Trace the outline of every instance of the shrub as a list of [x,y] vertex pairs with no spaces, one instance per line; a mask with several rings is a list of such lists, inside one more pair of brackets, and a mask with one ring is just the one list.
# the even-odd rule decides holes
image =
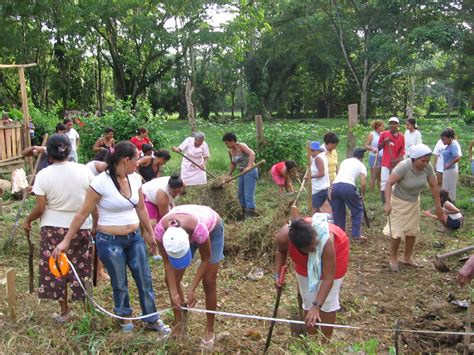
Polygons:
[[103,131],[105,127],[112,127],[115,131],[115,141],[121,141],[128,140],[136,135],[139,127],[146,127],[149,131],[150,138],[156,148],[164,147],[168,141],[163,131],[163,122],[159,117],[149,114],[145,111],[139,111],[138,114],[132,110],[128,102],[117,102],[111,112],[107,112],[103,117],[92,116],[80,118],[80,123],[76,128],[80,136],[81,142],[79,149],[80,162],[84,162],[90,160],[93,156],[92,148],[97,139],[103,135]]
[[36,143],[40,143],[44,134],[47,133],[50,135],[54,133],[56,124],[59,122],[57,115],[53,112],[46,112],[32,106],[30,106],[29,110],[32,122],[35,126],[35,131]]
[[257,160],[265,159],[266,163],[265,168],[268,169],[274,164],[284,160],[295,160],[299,166],[305,166],[306,156],[306,149],[305,128],[296,122],[291,129],[281,123],[277,123],[270,126],[265,127],[264,140],[257,149],[255,139],[255,125],[245,133],[239,133],[239,141],[245,142],[257,152]]
[[464,114],[464,115],[463,119],[466,124],[474,124],[474,110],[466,110]]

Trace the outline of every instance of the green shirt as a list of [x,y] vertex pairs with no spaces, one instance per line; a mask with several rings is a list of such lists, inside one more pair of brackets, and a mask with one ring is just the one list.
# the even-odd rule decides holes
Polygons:
[[429,163],[422,172],[418,172],[413,168],[411,159],[408,159],[398,164],[392,171],[402,179],[394,186],[393,193],[396,197],[409,202],[416,202],[418,199],[422,190],[426,187],[427,183],[429,177],[434,176],[434,172],[432,167]]

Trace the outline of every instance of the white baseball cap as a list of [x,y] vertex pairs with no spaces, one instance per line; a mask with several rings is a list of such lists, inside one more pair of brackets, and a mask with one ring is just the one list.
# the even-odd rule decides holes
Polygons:
[[389,123],[392,122],[397,122],[395,123],[399,124],[399,119],[396,117],[394,116],[389,119]]
[[179,227],[169,227],[165,232],[163,236],[163,246],[165,250],[169,260],[172,266],[176,269],[184,269],[190,265],[192,259],[192,255],[190,247],[189,236],[187,232],[183,228]]

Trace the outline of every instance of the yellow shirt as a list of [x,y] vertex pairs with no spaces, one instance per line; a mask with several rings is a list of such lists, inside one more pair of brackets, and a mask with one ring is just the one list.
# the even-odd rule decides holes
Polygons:
[[337,152],[334,148],[331,152],[327,151],[326,150],[326,154],[328,161],[328,165],[329,179],[331,184],[332,184],[336,176],[336,170],[338,162]]

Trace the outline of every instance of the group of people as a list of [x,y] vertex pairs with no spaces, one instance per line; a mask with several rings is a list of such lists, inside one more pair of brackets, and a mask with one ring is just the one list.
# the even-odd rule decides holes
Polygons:
[[[224,255],[224,222],[217,212],[206,206],[174,204],[185,187],[207,183],[205,169],[210,157],[204,133],[197,133],[171,149],[184,155],[180,175],[161,176],[161,168],[170,158],[168,151],[154,150],[144,130],[130,140],[117,143],[113,140],[113,129],[107,128],[93,147],[96,157],[86,165],[76,164],[71,151],[79,146],[79,138],[70,139],[66,122],[57,126],[56,133],[49,138],[44,156],[48,163],[37,175],[32,189],[36,199],[36,205],[24,223],[25,230],[30,230],[32,221],[41,219],[40,275],[38,291],[39,297],[59,301],[60,311],[53,316],[59,322],[67,322],[71,316],[67,293],[67,284],[72,288],[72,300],[85,300],[84,292],[71,273],[60,279],[53,278],[48,268],[48,257],[58,258],[63,251],[73,263],[81,279],[90,277],[92,256],[91,241],[95,238],[95,252],[105,268],[104,278],[110,278],[113,294],[114,312],[117,316],[128,317],[132,314],[126,269],[128,265],[137,286],[143,315],[146,329],[166,335],[171,333],[171,328],[164,324],[156,310],[153,282],[148,260],[146,244],[153,255],[161,255],[165,272],[165,280],[175,315],[175,332],[180,332],[183,306],[193,307],[196,303],[196,288],[203,282],[206,310],[217,310],[217,274]],[[420,136],[410,131],[407,139],[414,144],[407,147],[404,138],[398,131],[398,118],[389,119],[390,131],[383,131],[383,122],[375,121],[365,148],[355,148],[353,156],[338,163],[336,148],[340,140],[334,132],[326,133],[323,145],[318,141],[311,142],[311,167],[303,177],[311,180],[313,216],[296,218],[276,234],[275,283],[279,288],[279,273],[288,256],[294,264],[308,331],[314,334],[316,322],[334,323],[339,305],[339,292],[348,267],[350,241],[366,241],[361,231],[367,169],[363,162],[365,152],[369,149],[369,167],[374,175],[374,167],[380,164],[384,209],[389,217],[383,233],[391,238],[390,269],[399,271],[397,254],[401,238],[405,236],[405,253],[402,263],[417,266],[412,256],[415,239],[420,234],[419,221],[419,196],[428,182],[433,196],[436,218],[450,228],[462,225],[462,216],[449,192],[439,192],[436,174],[429,163],[432,153],[429,147],[419,142]],[[238,179],[238,197],[244,217],[256,216],[255,192],[259,171],[254,168],[255,152],[246,144],[238,141],[235,133],[226,133],[222,140],[229,150],[229,176],[236,171],[250,171]],[[294,190],[290,179],[296,175],[297,167],[293,160],[278,162],[269,171],[280,192]],[[452,170],[459,159],[458,149],[453,148],[454,132],[446,129],[440,136],[445,147],[440,150],[444,171]],[[212,349],[216,338],[214,330],[214,314],[207,314],[206,330],[201,342],[203,349]],[[187,290],[183,290],[181,279],[199,249],[200,264]],[[351,212],[352,226],[350,239],[346,234],[346,205]],[[127,319],[119,321],[123,332],[134,331],[134,322]],[[35,146],[25,151],[24,155],[36,155],[44,151]],[[332,333],[332,327],[321,327],[327,341]],[[357,178],[362,188],[357,190]],[[453,175],[445,175],[447,181]]]

